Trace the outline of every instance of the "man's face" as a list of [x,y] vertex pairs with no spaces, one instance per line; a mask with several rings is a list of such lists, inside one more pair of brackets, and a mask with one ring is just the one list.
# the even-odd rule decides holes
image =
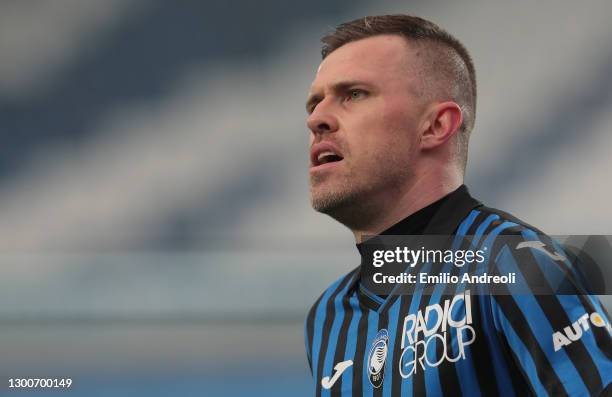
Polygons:
[[310,170],[310,189],[312,205],[317,210],[330,215],[348,226],[352,223],[359,222],[355,217],[364,216],[367,210],[375,211],[393,203],[411,183],[414,173],[414,163],[419,152],[420,131],[425,107],[424,101],[418,98],[419,85],[416,70],[416,51],[410,47],[401,36],[383,35],[348,43],[331,53],[321,64],[310,90],[306,108],[310,114],[306,122],[310,130],[311,163]]

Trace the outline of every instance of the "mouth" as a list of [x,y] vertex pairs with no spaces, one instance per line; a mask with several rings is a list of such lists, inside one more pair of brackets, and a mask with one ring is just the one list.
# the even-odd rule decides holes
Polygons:
[[311,151],[311,166],[310,168],[311,172],[316,170],[320,170],[334,165],[342,161],[344,158],[336,148],[332,145],[328,143],[319,143],[321,144],[314,145]]
[[314,165],[316,166],[330,163],[337,162],[343,160],[343,157],[332,152],[323,152],[317,156],[317,160]]

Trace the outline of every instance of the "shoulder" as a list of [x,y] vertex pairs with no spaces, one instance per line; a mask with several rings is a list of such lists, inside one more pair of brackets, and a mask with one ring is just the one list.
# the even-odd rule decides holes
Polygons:
[[[474,211],[479,211],[478,218],[480,219],[479,228],[479,240],[481,244],[489,249],[491,259],[496,260],[503,252],[508,251],[521,256],[522,261],[529,259],[533,261],[540,258],[549,257],[549,259],[558,260],[562,257],[553,255],[545,255],[549,252],[557,251],[561,250],[561,245],[540,229],[510,213],[499,209],[482,205]],[[518,250],[525,250],[521,252],[531,252],[532,256],[519,255]]]
[[315,329],[321,329],[322,324],[325,320],[330,302],[334,302],[336,296],[346,289],[354,278],[357,277],[360,267],[358,267],[347,274],[341,277],[329,286],[319,297],[311,307],[306,318],[304,326],[306,350],[309,364],[312,371],[312,346],[318,344],[317,339],[315,336]]
[[314,318],[318,309],[320,310],[331,300],[350,284],[353,279],[358,276],[359,270],[359,266],[348,273],[339,278],[323,291],[315,302],[311,307],[308,313],[307,321],[311,321],[315,319]]
[[475,209],[480,212],[480,218],[489,221],[487,230],[490,232],[495,232],[502,235],[520,235],[521,232],[528,231],[541,235],[546,235],[543,231],[510,213],[497,208],[490,207],[485,205],[481,205]]
[[503,273],[515,272],[523,277],[525,283],[530,285],[530,291],[537,293],[559,293],[564,294],[587,293],[594,289],[593,282],[589,282],[587,275],[597,271],[597,264],[587,264],[560,238],[548,235],[540,229],[510,213],[499,209],[486,206],[481,206],[476,210],[481,211],[480,218],[489,220],[480,243],[489,250],[490,264]]
[[596,296],[589,295],[594,287],[586,275],[583,262],[566,249],[565,240],[550,237],[539,229],[504,211],[487,207],[479,207],[489,224],[480,243],[490,250],[490,259],[486,270],[498,275],[514,275],[508,283],[496,284],[488,289],[489,299],[485,300],[490,311],[493,325],[509,350],[514,361],[521,369],[532,390],[541,391],[535,394],[566,395],[599,395],[604,389],[609,390],[610,375],[610,347],[609,318]]

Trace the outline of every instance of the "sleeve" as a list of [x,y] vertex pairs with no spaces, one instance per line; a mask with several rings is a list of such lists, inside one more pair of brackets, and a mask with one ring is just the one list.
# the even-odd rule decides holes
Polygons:
[[308,361],[308,368],[310,368],[310,373],[312,376],[312,357],[310,347],[310,338],[308,331],[308,325],[309,319],[308,321],[309,315],[304,323],[304,344],[306,348],[306,358]]
[[319,301],[310,309],[308,314],[304,323],[304,333],[306,354],[308,363],[310,369],[311,375],[313,374],[312,365],[312,348],[311,350],[313,334],[314,330],[313,331],[314,325],[315,309]]
[[490,295],[492,315],[497,334],[508,348],[511,358],[518,367],[533,393],[539,396],[595,396],[610,395],[612,379],[612,330],[609,317],[598,299],[592,295],[588,295],[577,280],[576,270],[566,257],[560,246],[547,238],[528,231],[511,243],[507,240],[501,245],[493,260],[493,267],[497,273],[516,273],[515,285],[505,285]]
[[313,368],[313,348],[316,318],[317,314],[317,310],[320,306],[322,301],[328,299],[326,298],[330,293],[331,289],[338,284],[340,280],[338,280],[322,294],[319,297],[309,310],[304,323],[304,333],[306,354],[308,363],[310,369],[311,375],[314,375]]

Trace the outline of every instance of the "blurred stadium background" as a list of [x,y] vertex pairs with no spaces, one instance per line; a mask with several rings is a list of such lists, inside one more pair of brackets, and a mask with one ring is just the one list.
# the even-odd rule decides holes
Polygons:
[[[406,12],[432,19],[463,40],[475,59],[479,83],[478,118],[472,139],[467,180],[472,192],[487,203],[508,210],[551,234],[611,234],[612,108],[612,24],[612,3],[604,1],[470,2],[261,1],[63,0],[0,1],[0,192],[0,395],[16,395],[6,387],[8,377],[70,377],[75,381],[71,396],[308,396],[312,394],[303,345],[303,319],[308,308],[330,282],[358,263],[351,235],[340,226],[310,210],[307,191],[307,134],[303,102],[319,61],[319,38],[339,22],[368,14]],[[28,395],[57,394],[61,392],[19,392]]]

